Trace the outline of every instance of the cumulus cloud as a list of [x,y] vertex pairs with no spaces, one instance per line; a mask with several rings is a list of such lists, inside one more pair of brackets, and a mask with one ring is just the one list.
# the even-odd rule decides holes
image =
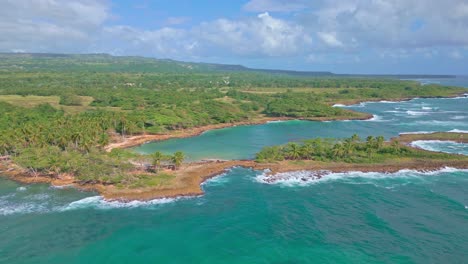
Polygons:
[[0,11],[0,49],[4,51],[20,50],[29,51],[70,51],[83,49],[78,44],[85,45],[92,39],[95,33],[99,31],[102,24],[109,16],[107,4],[103,1],[81,0],[71,0],[67,1],[55,0],[17,0],[13,1],[2,1]]
[[[178,55],[188,55],[193,44],[188,36],[189,34],[186,30],[176,29],[167,27],[156,30],[143,30],[128,26],[120,25],[118,26],[113,26],[105,27],[102,33],[104,40],[103,44],[106,45],[113,42],[113,46],[117,48],[115,53],[119,55],[129,54],[140,55],[151,54],[152,56],[171,57],[181,57]],[[105,47],[100,47],[100,50],[105,51]]]
[[[319,9],[301,14],[302,23],[311,31],[322,32],[335,32],[334,37],[344,42],[354,39],[367,46],[389,48],[416,48],[436,46],[464,45],[468,44],[468,4],[463,0],[448,0],[444,1],[432,0],[380,0],[376,1],[360,0],[328,0]],[[321,38],[324,42],[329,44],[331,37]]]
[[272,17],[269,13],[262,13],[255,18],[239,21],[221,19],[211,22],[201,24],[194,32],[199,39],[201,43],[203,43],[208,47],[221,49],[233,52],[240,55],[250,55],[255,54],[271,56],[278,56],[293,55],[298,53],[305,49],[312,43],[312,39],[304,30],[302,26]]
[[[324,61],[330,57],[334,62],[341,51],[343,57],[374,51],[377,57],[388,59],[408,58],[416,54],[429,58],[441,56],[462,60],[466,58],[468,42],[468,3],[464,0],[316,0],[251,0],[238,8],[248,12],[236,19],[221,18],[188,26],[190,18],[174,16],[165,20],[165,27],[155,28],[141,28],[112,21],[111,0],[6,0],[0,2],[0,51],[53,52],[108,52],[121,55],[139,55],[185,59],[204,57],[282,58],[299,57],[306,61]],[[182,30],[175,26],[185,24]]]
[[329,46],[332,47],[340,47],[344,46],[342,42],[341,41],[337,39],[336,32],[318,32],[317,34],[319,38]]

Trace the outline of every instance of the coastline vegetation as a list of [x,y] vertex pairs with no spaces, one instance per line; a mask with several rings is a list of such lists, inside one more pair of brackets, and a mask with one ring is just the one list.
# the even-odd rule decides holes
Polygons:
[[283,161],[301,161],[310,160],[324,162],[341,162],[357,164],[367,164],[380,163],[390,160],[398,161],[405,158],[426,160],[428,163],[433,159],[459,159],[461,156],[445,153],[433,152],[416,149],[400,143],[398,139],[394,139],[387,143],[382,136],[370,136],[363,140],[356,134],[351,137],[343,139],[325,139],[319,138],[306,140],[299,143],[295,142],[291,142],[285,145],[266,147],[256,154],[255,160],[260,163],[267,163]]
[[[166,179],[163,166],[180,167],[184,159],[183,153],[176,153],[170,156],[160,153],[147,156],[124,150],[105,151],[105,147],[114,142],[120,142],[133,135],[156,134],[169,134],[186,129],[222,124],[234,124],[262,118],[274,118],[279,117],[324,120],[364,118],[365,114],[334,107],[333,104],[372,100],[397,100],[418,97],[432,97],[453,96],[466,92],[463,88],[429,85],[421,86],[418,82],[383,78],[355,77],[351,76],[341,77],[330,75],[305,76],[238,70],[227,70],[220,66],[128,57],[120,58],[104,55],[87,56],[31,55],[1,55],[0,68],[0,156],[8,157],[16,164],[30,172],[31,176],[42,174],[58,177],[65,174],[73,176],[81,183],[119,184],[123,186],[138,186],[145,183],[158,182],[154,176]],[[318,143],[324,153],[309,152],[306,157],[328,160],[338,157],[343,161],[377,160],[382,157],[403,155],[407,150],[403,147],[398,154],[390,152],[391,146],[384,145],[369,154],[364,142],[352,141],[352,149],[346,141],[338,143],[311,141],[303,145],[293,143],[286,147],[273,147],[260,152],[259,160],[291,159],[304,154],[302,149],[311,147],[316,151]],[[301,151],[291,156],[287,155],[293,148]],[[336,152],[334,156],[329,156],[332,151]]]

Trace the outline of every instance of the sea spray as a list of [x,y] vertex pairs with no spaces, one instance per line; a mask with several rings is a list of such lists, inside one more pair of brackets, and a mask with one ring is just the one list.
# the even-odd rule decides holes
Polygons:
[[411,146],[431,151],[435,151],[449,153],[468,155],[468,144],[464,143],[460,143],[453,141],[430,140],[418,140],[410,143]]
[[356,180],[369,180],[371,181],[389,179],[414,179],[423,178],[426,176],[430,176],[439,175],[447,173],[460,172],[468,173],[468,169],[459,169],[448,167],[446,167],[441,169],[432,171],[425,171],[404,169],[393,173],[371,172],[352,171],[337,173],[323,170],[317,171],[299,171],[279,173],[271,175],[269,171],[265,171],[255,177],[255,181],[261,183],[273,185],[294,186],[304,186],[321,183],[338,181],[351,184],[356,183]]
[[138,201],[138,200],[126,202],[122,201],[107,201],[101,196],[94,196],[90,197],[87,197],[77,201],[72,202],[59,210],[64,211],[82,209],[89,209],[89,208],[105,210],[108,209],[127,208],[131,208],[144,207],[148,208],[160,205],[171,203],[181,199],[187,198],[191,198],[196,197],[183,197],[165,198],[155,199],[147,201]]

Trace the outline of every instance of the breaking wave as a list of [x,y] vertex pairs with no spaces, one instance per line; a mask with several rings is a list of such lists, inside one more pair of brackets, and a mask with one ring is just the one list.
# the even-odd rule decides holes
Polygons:
[[93,197],[89,197],[76,201],[72,202],[69,204],[59,209],[59,211],[64,211],[80,209],[86,209],[90,208],[97,209],[104,209],[127,208],[146,207],[151,206],[171,203],[184,198],[183,197],[175,198],[163,198],[146,201],[132,201],[128,202],[112,201],[108,201],[104,200],[101,196],[91,196]]
[[468,144],[460,143],[452,141],[429,140],[417,140],[419,141],[414,141],[410,144],[411,146],[431,151],[435,151],[449,153],[468,155]]
[[346,107],[346,105],[342,104],[335,104],[331,107]]
[[407,114],[411,116],[417,116],[426,115],[430,114],[430,112],[426,112],[416,111],[409,110],[405,112],[407,113]]
[[390,120],[386,120],[382,119],[382,117],[378,115],[376,115],[374,114],[372,118],[364,121],[368,121],[381,122],[389,121]]
[[390,179],[419,179],[426,176],[440,175],[442,174],[458,172],[468,173],[468,169],[459,169],[447,167],[442,169],[434,171],[421,171],[405,169],[394,173],[366,172],[354,171],[340,173],[335,173],[328,171],[300,171],[280,173],[269,175],[270,172],[267,170],[255,177],[255,181],[263,184],[289,186],[305,186],[322,183],[338,181],[351,184],[362,183],[369,183],[372,181]]
[[97,209],[101,210],[123,208],[135,208],[139,207],[146,208],[154,208],[160,205],[171,203],[179,200],[195,198],[198,196],[193,196],[169,198],[163,198],[146,201],[132,201],[128,202],[114,201],[106,201],[102,196],[95,196],[87,197],[71,202],[64,201],[62,196],[55,194],[52,189],[46,190],[42,192],[29,194],[27,193],[28,187],[21,186],[17,188],[15,192],[0,196],[0,216],[4,216],[16,214],[40,214],[56,212],[62,212],[81,209]]
[[403,132],[399,133],[401,135],[410,134],[408,135],[413,134],[429,134],[437,132],[435,131],[416,131],[412,132]]
[[458,133],[468,133],[468,131],[466,130],[453,129],[447,132]]

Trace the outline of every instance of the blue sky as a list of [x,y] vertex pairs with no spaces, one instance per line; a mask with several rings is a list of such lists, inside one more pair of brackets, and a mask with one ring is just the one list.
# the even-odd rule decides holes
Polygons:
[[115,55],[134,55],[192,61],[239,64],[251,67],[302,70],[331,71],[338,73],[389,73],[468,74],[468,2],[464,0],[252,0],[135,0],[8,0],[0,2],[0,52],[13,52],[109,53]]

